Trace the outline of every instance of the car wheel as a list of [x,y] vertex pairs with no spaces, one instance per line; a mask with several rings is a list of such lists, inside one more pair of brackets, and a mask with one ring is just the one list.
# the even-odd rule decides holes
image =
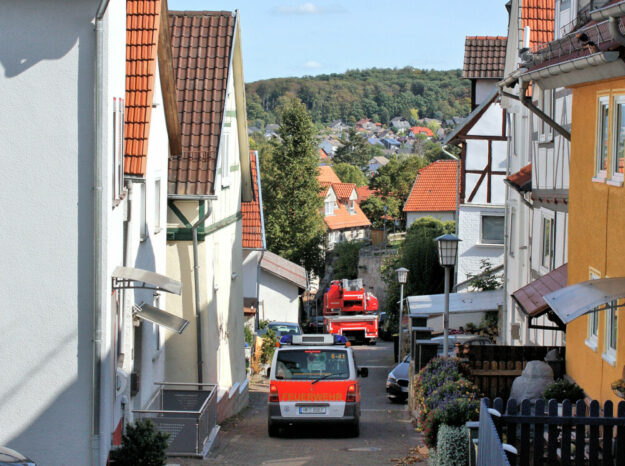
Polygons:
[[269,437],[277,437],[279,433],[279,427],[273,423],[269,422],[271,423],[268,423],[268,433]]
[[350,433],[352,437],[359,437],[360,431],[359,420],[356,420],[352,425],[350,431]]

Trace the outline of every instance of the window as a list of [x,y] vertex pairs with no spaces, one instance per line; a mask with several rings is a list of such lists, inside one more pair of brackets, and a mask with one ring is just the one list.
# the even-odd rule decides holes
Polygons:
[[[540,96],[542,108],[543,112],[549,117],[553,118],[555,112],[554,111],[555,104],[554,99],[554,93],[550,90],[541,90]],[[543,142],[547,141],[552,139],[553,135],[553,131],[550,125],[549,125],[541,118],[539,128],[540,132],[539,139]]]
[[[586,343],[590,348],[596,351],[597,347],[598,334],[599,322],[599,313],[597,310],[588,314],[588,337]],[[599,274],[591,271],[590,275],[590,279],[592,280],[600,278]]]
[[[160,325],[154,323],[153,327],[154,331],[155,345],[155,350],[158,351],[161,349],[161,340]],[[160,308],[160,296],[157,292],[154,295],[154,307],[161,309]]]
[[604,180],[607,175],[608,151],[609,110],[609,102],[608,97],[600,97],[599,100],[598,110],[597,133],[596,164],[595,170],[596,178]]
[[618,303],[616,300],[611,302],[606,306],[605,311],[606,320],[605,331],[604,348],[603,359],[613,365],[617,364],[616,363],[617,331],[617,315],[616,315]]
[[332,201],[325,201],[325,215],[328,216],[333,215],[334,213],[334,202]]
[[483,215],[481,218],[481,244],[504,244],[504,216],[499,216]]
[[230,143],[229,139],[229,134],[223,134],[222,142],[222,146],[220,148],[220,154],[221,160],[220,167],[221,173],[222,187],[226,187],[229,186],[229,147]]
[[118,201],[123,197],[124,187],[123,183],[124,171],[124,100],[120,98],[114,98],[113,109],[113,157],[112,178],[113,182],[112,189],[112,197],[114,201]]
[[614,100],[614,122],[613,135],[614,143],[612,153],[612,179],[620,181],[623,181],[624,175],[625,153],[625,96],[617,96]]
[[140,240],[145,241],[148,235],[147,226],[146,209],[147,205],[146,192],[146,183],[140,183],[140,217],[139,221],[140,223],[139,228],[140,226]]
[[161,180],[156,178],[154,188],[154,232],[157,233],[161,230]]
[[541,260],[541,265],[549,270],[553,270],[555,260],[554,253],[555,249],[554,244],[555,236],[554,219],[543,216],[542,219],[542,237]]
[[353,200],[349,200],[349,213],[351,214],[355,214],[355,207],[354,205],[355,201]]
[[515,253],[516,243],[515,245],[516,237],[516,209],[511,207],[510,212],[510,217],[509,240],[509,255],[514,257]]

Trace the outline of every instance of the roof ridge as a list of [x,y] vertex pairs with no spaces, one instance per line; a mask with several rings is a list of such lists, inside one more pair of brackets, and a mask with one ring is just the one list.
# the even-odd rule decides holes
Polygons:
[[235,16],[237,10],[233,11],[221,10],[222,11],[214,10],[216,11],[206,10],[168,10],[168,15],[174,15],[197,16],[217,16],[221,15],[226,16],[230,15],[231,16]]

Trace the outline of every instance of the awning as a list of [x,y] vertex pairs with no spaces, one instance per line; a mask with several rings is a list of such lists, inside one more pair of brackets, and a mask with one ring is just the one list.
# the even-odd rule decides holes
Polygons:
[[533,325],[531,321],[547,313],[552,314],[549,306],[543,298],[544,296],[566,287],[567,281],[567,263],[552,271],[534,281],[512,293],[512,297],[521,309],[530,319],[530,328],[535,328],[559,330],[564,330],[564,324],[555,316],[549,314],[548,318],[556,323],[557,328]]
[[532,164],[530,163],[522,168],[517,172],[508,176],[503,181],[520,193],[531,191],[532,187]]
[[[458,293],[451,293],[450,297],[449,310],[450,314],[460,313],[496,311],[504,304],[504,296],[503,289],[489,291]],[[440,315],[444,313],[444,294],[431,295],[411,296],[406,298],[408,311],[410,317],[431,317]]]
[[189,325],[189,321],[185,320],[165,311],[145,303],[139,306],[135,305],[133,307],[133,316],[143,320],[148,321],[167,328],[180,334],[184,331],[185,328]]
[[166,276],[158,274],[154,272],[136,268],[117,266],[112,274],[113,280],[113,289],[141,288],[167,292],[179,295],[181,294],[182,286],[181,282],[172,279]]
[[619,277],[617,278],[607,278],[587,281],[572,285],[544,296],[544,299],[564,324],[567,324],[579,317],[585,314],[596,310],[596,308],[615,300],[625,298],[625,277]]

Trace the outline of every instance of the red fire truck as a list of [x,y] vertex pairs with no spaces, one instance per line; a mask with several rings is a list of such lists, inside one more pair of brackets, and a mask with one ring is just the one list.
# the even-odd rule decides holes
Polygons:
[[350,280],[349,279],[333,280],[324,295],[323,313],[325,329],[327,333],[345,336],[351,340],[375,344],[378,334],[378,300],[373,294],[366,292],[361,279]]

